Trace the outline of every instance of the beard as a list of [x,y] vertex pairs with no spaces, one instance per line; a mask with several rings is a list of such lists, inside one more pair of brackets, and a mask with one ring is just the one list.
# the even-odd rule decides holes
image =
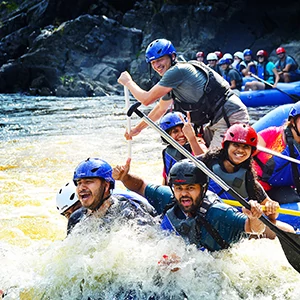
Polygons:
[[93,202],[88,208],[93,211],[95,211],[99,209],[103,203],[105,198],[104,196],[105,194],[105,184],[102,183],[97,191],[96,191],[91,195],[94,197],[94,201]]
[[179,206],[183,212],[187,213],[185,214],[189,213],[194,216],[198,213],[197,212],[201,205],[202,201],[202,198],[200,194],[195,200],[194,202],[193,199],[189,197],[188,199],[191,199],[193,204],[188,207],[182,205],[181,202],[182,199],[187,199],[187,197],[181,197],[178,202]]

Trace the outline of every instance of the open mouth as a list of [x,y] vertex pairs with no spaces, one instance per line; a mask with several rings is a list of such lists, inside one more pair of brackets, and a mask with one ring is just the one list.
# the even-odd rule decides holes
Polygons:
[[91,194],[89,193],[81,193],[79,194],[80,200],[85,201],[86,201],[90,198]]
[[184,198],[186,199],[181,199],[181,202],[182,206],[187,207],[191,206],[193,202],[192,201],[190,198]]

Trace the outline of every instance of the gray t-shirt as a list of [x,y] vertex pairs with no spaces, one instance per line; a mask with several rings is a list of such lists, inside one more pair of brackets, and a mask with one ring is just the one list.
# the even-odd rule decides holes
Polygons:
[[[207,79],[205,74],[199,70],[196,69],[193,65],[186,63],[177,63],[176,65],[167,70],[161,79],[158,84],[164,87],[171,87],[175,96],[181,100],[187,103],[197,103],[204,93],[203,89],[207,80]],[[171,95],[169,94],[165,96],[164,95],[163,100],[171,100]]]
[[[189,63],[177,63],[165,72],[165,73],[161,79],[158,83],[160,86],[167,87],[171,87],[174,94],[176,98],[178,98],[182,101],[189,103],[197,103],[204,93],[204,88],[207,81],[207,78],[204,72],[202,72]],[[246,110],[246,107],[238,97],[234,95],[227,100],[224,105],[225,111],[228,117],[234,113],[242,110]],[[214,123],[218,121],[222,116],[222,107],[215,114]],[[164,100],[168,100],[172,99],[171,92],[162,98]]]

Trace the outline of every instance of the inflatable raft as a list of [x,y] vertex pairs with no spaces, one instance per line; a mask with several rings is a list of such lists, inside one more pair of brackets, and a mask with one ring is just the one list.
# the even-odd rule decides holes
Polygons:
[[[277,88],[257,91],[241,91],[240,98],[244,104],[248,107],[271,106],[292,103],[296,102],[298,97],[300,101],[300,81],[290,83],[278,83]],[[291,95],[292,97],[288,96]]]
[[[281,126],[287,121],[289,112],[293,104],[285,104],[277,107],[265,115],[251,126],[258,132],[262,130],[271,126]],[[293,226],[296,230],[300,231],[300,216],[289,214],[284,214],[280,213],[277,219],[283,222],[285,222]],[[300,212],[300,202],[296,203],[281,204],[280,206],[282,209],[295,210],[296,212]],[[229,199],[222,199],[226,202]],[[233,200],[235,199],[230,199]]]
[[289,112],[293,104],[285,104],[277,107],[272,110],[265,115],[253,124],[252,127],[258,132],[262,130],[271,126],[280,126],[284,124],[287,121]]

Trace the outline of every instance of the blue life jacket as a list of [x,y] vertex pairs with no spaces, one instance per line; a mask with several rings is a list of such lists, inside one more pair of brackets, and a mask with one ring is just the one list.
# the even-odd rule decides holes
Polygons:
[[251,65],[249,69],[250,72],[254,74],[258,73],[257,72],[257,66],[255,65]]
[[211,236],[219,245],[223,249],[228,248],[229,244],[224,240],[223,240],[218,231],[214,228],[209,223],[206,219],[206,214],[212,204],[220,202],[220,199],[214,194],[208,193],[206,198],[204,198],[200,208],[196,217],[192,218],[186,216],[177,204],[176,204],[166,212],[163,219],[161,224],[161,228],[165,230],[175,231],[177,235],[182,236],[185,241],[189,244],[193,244],[197,245],[198,249],[203,250],[207,249],[213,252],[213,249],[209,249],[206,245],[201,245],[201,227],[203,226],[206,230]]
[[259,64],[257,66],[257,76],[262,79],[266,81],[270,81],[270,78],[273,78],[272,82],[274,82],[275,78],[275,77],[274,73],[270,74],[268,73],[266,67],[269,62],[261,64]]
[[157,213],[154,207],[150,204],[146,198],[140,195],[135,192],[127,190],[115,189],[114,189],[112,193],[112,195],[116,196],[120,199],[118,200],[122,200],[122,197],[124,200],[128,200],[131,203],[137,208],[140,206],[150,214],[150,215],[155,216],[157,215]]
[[[153,206],[149,204],[148,200],[142,196],[132,191],[128,191],[119,189],[114,189],[111,196],[115,198],[120,201],[127,201],[131,203],[136,209],[140,209],[147,212],[152,216],[156,216],[158,214]],[[67,235],[71,232],[75,225],[86,218],[88,212],[87,208],[82,207],[72,213],[68,221],[67,230]]]
[[[186,157],[182,154],[176,149],[171,145],[169,145],[163,150],[162,154],[163,158],[164,169],[166,173],[166,175],[168,175],[171,168],[176,162],[185,158]],[[191,153],[193,152],[189,143],[186,143],[183,147]]]

